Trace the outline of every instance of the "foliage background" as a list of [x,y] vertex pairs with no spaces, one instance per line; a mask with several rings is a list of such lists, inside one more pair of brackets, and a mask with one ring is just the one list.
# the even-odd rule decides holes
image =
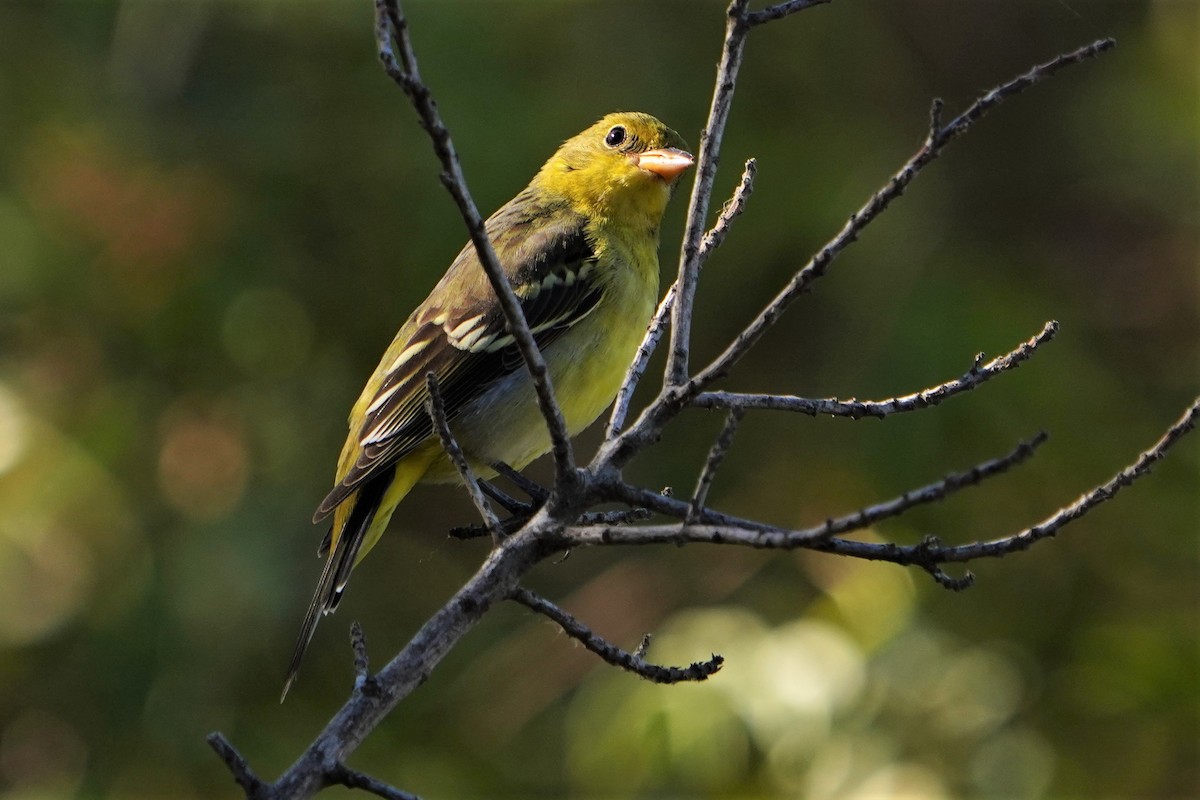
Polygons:
[[[322,627],[299,684],[283,707],[275,702],[294,633],[318,569],[308,517],[328,484],[349,404],[402,317],[420,300],[465,239],[409,107],[376,66],[367,1],[45,2],[0,1],[0,760],[0,797],[233,797],[233,784],[202,738],[222,729],[266,776],[282,771],[344,697],[351,674],[345,633],[352,618],[363,621],[376,659],[386,659],[480,562],[483,544],[446,541],[445,530],[473,518],[468,500],[450,488],[422,490],[409,499],[337,614]],[[999,535],[1034,522],[1127,462],[1181,412],[1197,388],[1198,5],[1189,1],[838,2],[752,34],[728,138],[719,195],[732,187],[741,158],[758,156],[761,176],[749,210],[703,276],[697,351],[712,354],[920,143],[931,96],[957,110],[984,88],[1094,37],[1116,35],[1117,51],[1006,104],[929,170],[730,379],[731,387],[872,398],[915,390],[963,372],[977,351],[1003,352],[1057,317],[1063,332],[1034,362],[961,400],[881,424],[759,414],[747,420],[712,497],[717,506],[783,524],[808,525],[1000,453],[1043,426],[1054,436],[1022,470],[873,533],[906,542],[931,532],[953,542]],[[1184,797],[1199,794],[1197,448],[1191,443],[1120,500],[1026,555],[977,565],[978,587],[953,596],[914,571],[816,556],[710,548],[583,552],[537,570],[530,583],[622,644],[656,631],[655,657],[671,663],[724,653],[728,667],[704,686],[655,687],[606,668],[523,608],[499,607],[361,749],[354,765],[429,798],[510,797]],[[422,66],[456,138],[480,208],[493,209],[516,191],[561,140],[613,108],[651,110],[694,140],[707,108],[723,22],[716,2],[412,2],[407,5]],[[720,418],[695,411],[631,472],[649,484],[689,488]],[[684,202],[674,203],[664,235],[664,262],[676,252]]]

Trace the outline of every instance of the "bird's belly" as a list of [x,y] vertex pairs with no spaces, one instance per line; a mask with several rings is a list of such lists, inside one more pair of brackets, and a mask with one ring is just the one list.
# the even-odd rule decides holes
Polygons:
[[[648,325],[654,294],[649,292],[647,298],[622,303],[611,297],[603,298],[595,311],[543,351],[558,401],[571,436],[589,426],[612,401]],[[527,370],[523,367],[501,379],[477,400],[468,405],[450,425],[456,438],[483,478],[495,473],[486,465],[499,461],[519,469],[550,449],[549,434]],[[443,457],[427,473],[425,480],[433,482],[457,481],[458,477],[454,467]]]

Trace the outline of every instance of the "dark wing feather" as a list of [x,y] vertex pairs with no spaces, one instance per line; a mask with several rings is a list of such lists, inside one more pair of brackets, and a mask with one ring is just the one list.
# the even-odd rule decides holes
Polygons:
[[[431,371],[437,376],[448,419],[453,420],[470,402],[483,394],[496,380],[525,367],[472,245],[467,246],[415,317],[418,325],[392,364],[380,364],[385,373],[357,431],[359,455],[318,508],[315,520],[325,517],[364,482],[394,464],[432,435],[432,425],[424,407],[428,396],[426,376]],[[585,234],[582,216],[538,213],[529,196],[521,194],[488,221],[489,236],[518,297],[537,344],[544,349],[595,308],[601,296],[593,249]],[[464,297],[454,297],[442,290],[447,285],[480,287]],[[464,281],[459,274],[464,270],[477,272],[482,281]]]

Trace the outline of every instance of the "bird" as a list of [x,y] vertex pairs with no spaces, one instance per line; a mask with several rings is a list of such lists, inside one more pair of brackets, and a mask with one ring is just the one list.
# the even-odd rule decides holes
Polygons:
[[[559,147],[526,187],[485,221],[485,229],[545,360],[570,436],[588,427],[611,403],[646,329],[659,295],[658,243],[661,221],[674,186],[694,160],[681,136],[649,113],[620,112],[607,115]],[[449,483],[462,480],[438,438],[427,410],[429,372],[435,376],[452,433],[479,477],[494,477],[497,463],[519,470],[550,449],[551,443],[529,374],[473,245],[468,242],[424,301],[407,318],[366,383],[348,418],[349,432],[337,463],[334,486],[317,508],[313,523],[333,518],[318,554],[326,560],[296,643],[280,701],[287,696],[320,618],[336,609],[355,565],[375,546],[397,506],[418,483]]]

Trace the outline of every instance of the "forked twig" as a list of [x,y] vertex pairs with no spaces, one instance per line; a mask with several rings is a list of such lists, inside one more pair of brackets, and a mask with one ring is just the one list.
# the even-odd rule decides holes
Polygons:
[[[740,415],[747,408],[783,408],[810,413],[883,416],[930,405],[972,387],[1021,362],[1054,333],[1053,325],[1013,352],[976,367],[960,378],[912,395],[866,403],[707,391],[754,345],[794,299],[826,271],[831,261],[898,197],[926,165],[993,106],[1066,67],[1112,48],[1110,38],[1058,57],[982,95],[953,121],[943,126],[941,101],[932,104],[925,144],[792,279],[727,348],[695,376],[688,370],[690,327],[699,272],[705,258],[720,244],[753,188],[755,164],[748,160],[740,185],[710,231],[703,235],[720,148],[748,32],[759,25],[820,4],[825,0],[789,0],[751,11],[748,0],[732,0],[709,118],[701,136],[696,181],[691,197],[676,286],[666,295],[621,390],[601,450],[588,467],[578,471],[561,413],[542,357],[465,184],[455,149],[419,71],[398,0],[376,0],[376,41],[383,68],[410,99],[442,165],[441,180],[455,200],[536,388],[538,402],[548,426],[555,462],[555,502],[537,504],[544,492],[512,519],[499,523],[451,434],[435,381],[430,381],[430,415],[494,538],[494,546],[476,572],[375,676],[370,675],[361,630],[355,627],[355,687],[349,698],[296,761],[272,784],[263,783],[224,737],[214,733],[209,740],[249,799],[306,798],[332,784],[342,784],[394,800],[416,800],[413,796],[346,767],[346,760],[396,704],[420,686],[442,659],[496,602],[511,598],[546,616],[606,661],[661,683],[704,679],[721,668],[720,656],[682,668],[656,666],[645,661],[646,638],[632,654],[608,643],[558,606],[520,587],[519,582],[536,564],[565,550],[586,545],[704,542],[784,549],[802,547],[855,557],[920,566],[947,588],[965,588],[973,577],[952,578],[940,565],[1014,553],[1052,535],[1148,473],[1152,465],[1198,423],[1200,401],[1136,462],[1035,526],[997,540],[948,547],[930,535],[914,545],[857,541],[842,536],[996,476],[1029,457],[1045,438],[1042,434],[1003,456],[889,500],[800,531],[731,516],[706,506],[706,494]],[[730,420],[714,445],[690,503],[626,483],[619,471],[632,457],[660,437],[667,424],[689,405],[731,408]],[[630,399],[669,314],[672,322],[668,365],[660,394],[629,426],[625,425]],[[651,512],[674,518],[670,525],[633,525]],[[592,511],[606,501],[625,503],[627,511]]]

